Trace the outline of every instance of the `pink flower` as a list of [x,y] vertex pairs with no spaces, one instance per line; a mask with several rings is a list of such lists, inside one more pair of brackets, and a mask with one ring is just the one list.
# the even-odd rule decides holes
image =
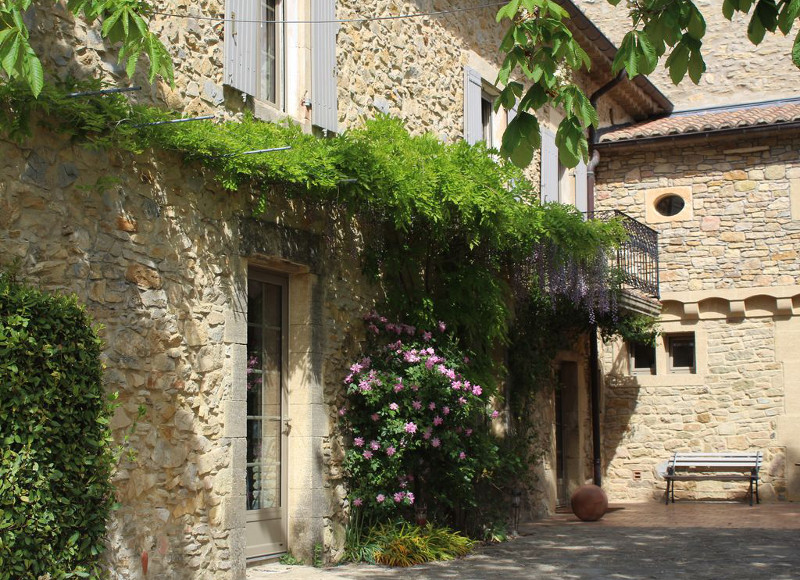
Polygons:
[[396,492],[393,497],[395,502],[398,503],[402,502],[405,496],[405,492]]
[[431,370],[434,366],[436,364],[435,357],[431,356],[426,360],[425,365],[426,369]]
[[462,385],[462,382],[460,381],[455,381],[451,383],[451,386],[453,390],[460,390]]
[[349,374],[344,380],[344,383],[347,384],[351,383],[353,379],[353,374]]
[[429,405],[429,409],[431,410],[435,410],[436,409],[436,405],[435,402],[431,402]]
[[472,390],[473,395],[478,396],[480,396],[482,393],[482,389],[479,385],[475,385]]
[[363,505],[363,500],[360,498],[356,498],[353,500],[353,504],[355,507],[359,507]]
[[382,503],[384,502],[386,498],[385,498],[384,494],[379,494],[376,496],[376,500],[378,503]]
[[448,406],[444,406],[442,410],[442,411],[444,415],[448,415],[450,413],[450,409]]
[[354,440],[354,444],[358,447],[364,447],[362,446],[366,443],[365,442],[364,438],[360,437],[356,437]]
[[414,392],[417,392],[419,390],[419,386],[417,385],[412,385],[411,388]]
[[369,368],[369,367],[371,364],[371,358],[369,357],[364,357],[360,362],[360,363],[363,367],[364,368]]
[[393,402],[391,403],[390,403],[389,407],[392,411],[396,411],[399,410],[399,406],[397,403]]
[[363,368],[361,364],[357,363],[355,363],[350,367],[350,371],[355,374],[355,373],[359,373]]
[[491,418],[496,419],[499,415],[498,411],[494,410],[491,414]]
[[440,332],[445,332],[446,328],[446,324],[442,321],[439,321],[438,324],[438,328]]
[[370,324],[369,326],[368,324],[368,330],[373,333],[377,335],[380,332],[378,327],[374,324]]
[[471,436],[471,435],[473,431],[471,428],[468,428],[465,430],[465,434],[467,437]]
[[377,413],[373,413],[370,417],[372,421],[376,422],[379,420],[379,416]]
[[404,389],[404,385],[401,383],[399,382],[395,384],[393,389],[395,393],[398,393]]
[[390,457],[394,455],[396,453],[396,449],[392,446],[389,446],[386,450],[386,455]]
[[407,500],[409,504],[413,504],[415,499],[415,497],[413,493],[411,492],[407,492],[406,495],[406,500]]
[[432,333],[428,332],[424,332],[423,335],[423,340],[426,342],[430,341],[432,337]]
[[439,415],[435,416],[433,422],[434,426],[438,426],[442,424],[443,422],[443,420]]
[[347,408],[345,407],[343,407],[339,409],[338,413],[340,416],[344,416],[346,414],[347,410]]
[[459,397],[458,402],[459,404],[463,406],[464,405],[468,402],[467,401],[464,397]]
[[440,446],[441,442],[439,438],[433,438],[431,442],[431,445],[435,448],[441,447]]
[[470,358],[468,356],[464,356],[463,361],[464,363],[468,365],[470,362]]
[[377,441],[373,440],[370,443],[370,447],[372,450],[376,450],[380,449],[380,445]]
[[422,405],[421,401],[417,400],[416,400],[412,402],[412,406],[414,410],[420,410],[422,406]]
[[404,428],[405,432],[413,434],[414,433],[416,433],[417,429],[417,425],[413,422],[407,422],[409,423],[405,423]]
[[463,451],[459,453],[459,459],[462,460],[466,458],[466,454]]
[[432,429],[431,428],[427,428],[423,434],[423,439],[425,439],[426,440],[430,438],[432,433]]
[[373,455],[372,451],[369,450],[365,450],[362,455],[366,459],[372,459]]

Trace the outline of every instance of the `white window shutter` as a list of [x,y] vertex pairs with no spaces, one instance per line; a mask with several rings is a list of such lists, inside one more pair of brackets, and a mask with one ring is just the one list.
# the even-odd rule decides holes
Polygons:
[[575,207],[581,212],[585,214],[588,210],[588,182],[587,167],[585,162],[581,160],[574,170],[575,176]]
[[263,19],[260,9],[261,3],[255,0],[227,0],[225,6],[224,49],[225,54],[224,65],[224,83],[249,95],[255,95],[257,90],[257,60],[259,49],[259,35],[261,31],[261,25],[259,21]]
[[336,19],[336,0],[311,0],[312,28],[312,120],[313,124],[323,129],[333,132],[338,132],[338,113],[336,55],[336,37],[338,30],[338,23],[330,22]]
[[464,100],[464,139],[470,144],[474,144],[483,139],[483,126],[481,114],[481,106],[482,82],[480,74],[475,70],[469,67],[465,67]]
[[543,202],[559,202],[559,190],[558,177],[559,173],[558,158],[558,152],[555,141],[555,134],[542,126],[541,133],[541,197]]

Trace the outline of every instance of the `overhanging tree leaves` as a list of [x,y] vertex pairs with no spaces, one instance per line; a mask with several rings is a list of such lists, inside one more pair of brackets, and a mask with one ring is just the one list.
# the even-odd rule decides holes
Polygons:
[[[589,59],[572,36],[567,26],[568,13],[552,0],[512,0],[498,11],[497,20],[511,22],[500,47],[506,56],[496,82],[503,88],[495,106],[518,110],[504,135],[501,152],[518,166],[527,166],[540,142],[538,122],[532,121],[529,114],[548,104],[562,107],[564,115],[557,132],[559,159],[564,166],[573,167],[588,156],[587,128],[597,124],[596,112],[584,94],[568,80],[574,72],[590,66]],[[632,28],[624,37],[612,64],[614,75],[624,70],[630,78],[653,72],[662,56],[673,82],[678,85],[687,76],[697,85],[706,69],[702,51],[707,22],[693,0],[635,0],[626,4]],[[730,21],[736,12],[751,15],[746,35],[753,44],[761,43],[767,32],[789,34],[800,15],[800,0],[723,0],[722,13]],[[791,59],[800,68],[800,32],[793,43]],[[528,82],[529,88],[511,78],[517,69]],[[608,0],[615,7],[621,0]]]
[[[77,16],[81,16],[91,24],[98,20],[103,21],[100,29],[102,37],[112,43],[122,43],[119,52],[119,63],[125,62],[125,69],[128,76],[132,76],[142,53],[147,54],[150,63],[148,76],[151,83],[158,74],[173,83],[173,65],[168,52],[157,36],[149,30],[145,18],[152,13],[151,5],[139,0],[67,0],[67,8]],[[9,80],[21,80],[29,86],[33,95],[38,98],[44,84],[44,71],[40,60],[29,41],[29,31],[22,15],[31,8],[32,0],[0,0],[0,67]]]

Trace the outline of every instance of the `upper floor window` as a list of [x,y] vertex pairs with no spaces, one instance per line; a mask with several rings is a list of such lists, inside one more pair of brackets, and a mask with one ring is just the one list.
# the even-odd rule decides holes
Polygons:
[[483,79],[479,72],[469,67],[465,67],[464,108],[464,138],[467,142],[472,144],[482,141],[490,148],[500,148],[500,133],[507,124],[504,108],[495,113],[493,105],[498,94],[492,85]]
[[226,17],[224,43],[224,83],[254,99],[257,116],[260,106],[266,118],[276,120],[288,115],[301,122],[307,121],[310,108],[311,124],[327,131],[338,132],[338,77],[336,69],[337,31],[335,0],[311,0],[307,2],[292,2],[288,0],[225,0]]

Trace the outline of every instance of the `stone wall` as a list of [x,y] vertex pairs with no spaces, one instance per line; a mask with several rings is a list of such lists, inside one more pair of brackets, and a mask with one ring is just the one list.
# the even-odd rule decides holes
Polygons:
[[288,273],[298,303],[305,294],[307,321],[292,313],[293,334],[304,338],[290,344],[289,358],[298,362],[294,371],[303,378],[302,393],[319,393],[313,433],[300,422],[314,406],[291,406],[304,401],[290,392],[289,411],[299,418],[290,443],[298,453],[292,469],[318,483],[301,485],[317,492],[316,512],[303,517],[305,506],[293,499],[289,509],[298,524],[297,554],[302,555],[323,539],[335,545],[342,526],[340,474],[321,459],[337,452],[331,435],[343,365],[358,353],[361,314],[372,306],[372,291],[360,277],[360,267],[346,237],[334,253],[324,251],[319,224],[325,223],[314,210],[274,197],[266,215],[252,227],[250,192],[226,193],[204,170],[166,154],[123,155],[89,151],[61,137],[41,132],[22,147],[4,140],[0,144],[0,264],[20,260],[22,278],[49,290],[75,293],[102,329],[107,391],[120,393],[119,406],[111,424],[116,441],[126,444],[115,478],[120,509],[114,512],[109,527],[108,563],[114,578],[141,578],[141,554],[148,551],[150,577],[226,579],[242,577],[244,564],[243,417],[245,338],[242,315],[248,263],[304,265],[306,275]]
[[[794,285],[800,282],[800,254],[797,250],[800,239],[800,221],[797,217],[800,187],[800,159],[797,155],[800,142],[799,137],[738,139],[713,144],[640,148],[635,150],[603,152],[597,172],[596,209],[620,209],[659,231],[661,291],[665,293],[692,290]],[[686,209],[671,220],[654,220],[647,214],[658,198],[668,193],[688,191],[690,199]]]
[[[674,451],[703,451],[710,452],[763,450],[764,459],[759,488],[761,498],[766,501],[786,498],[785,442],[776,437],[779,417],[784,411],[783,367],[775,352],[775,324],[772,318],[758,317],[732,324],[727,320],[704,320],[693,328],[702,327],[702,335],[697,338],[698,348],[703,341],[708,354],[707,366],[694,375],[673,376],[659,382],[648,380],[662,377],[632,377],[627,371],[627,347],[618,343],[605,349],[603,364],[608,373],[605,378],[603,445],[605,478],[604,485],[612,501],[664,500],[665,482],[658,475],[657,465],[667,461]],[[676,498],[742,499],[748,487],[741,483],[700,482],[678,482]],[[676,330],[676,324],[664,323],[665,332]]]
[[[677,87],[673,84],[662,61],[650,78],[676,106],[676,111],[716,105],[738,104],[794,96],[800,94],[800,70],[791,63],[791,50],[796,30],[786,37],[779,33],[774,35],[768,34],[757,48],[748,40],[746,32],[749,18],[737,14],[732,22],[725,19],[721,10],[722,3],[711,0],[701,0],[696,3],[707,23],[707,31],[703,41],[703,52],[707,67],[699,85],[694,85],[687,76]],[[613,7],[605,0],[574,0],[580,8],[617,47],[631,26],[625,2]]]

